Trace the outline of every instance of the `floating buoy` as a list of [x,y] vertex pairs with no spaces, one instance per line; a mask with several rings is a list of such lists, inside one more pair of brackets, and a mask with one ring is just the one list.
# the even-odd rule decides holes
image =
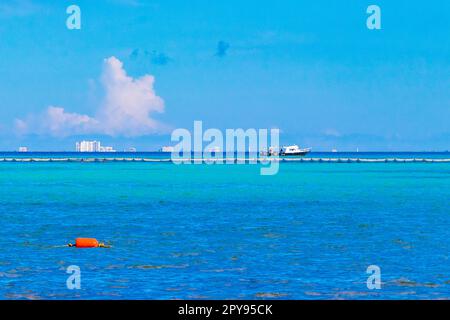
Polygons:
[[75,244],[70,243],[67,245],[68,247],[87,248],[95,248],[99,247],[104,248],[108,248],[112,247],[110,245],[106,245],[103,243],[99,243],[97,239],[93,238],[76,238]]
[[79,248],[90,248],[99,247],[99,242],[94,238],[77,238],[75,244],[76,247]]

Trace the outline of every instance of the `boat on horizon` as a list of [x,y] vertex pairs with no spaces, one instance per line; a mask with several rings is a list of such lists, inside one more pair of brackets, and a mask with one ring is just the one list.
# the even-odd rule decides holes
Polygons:
[[273,147],[269,148],[268,152],[261,152],[261,155],[276,156],[303,156],[310,152],[311,152],[311,148],[301,148],[297,145],[291,145],[289,146],[284,146],[277,150]]
[[283,146],[280,150],[279,154],[282,156],[303,156],[310,152],[311,150],[311,148],[301,148],[297,145],[292,145],[290,146]]

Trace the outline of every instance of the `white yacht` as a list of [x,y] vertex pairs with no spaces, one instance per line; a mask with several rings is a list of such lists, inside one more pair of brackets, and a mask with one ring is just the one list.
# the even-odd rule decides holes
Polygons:
[[280,155],[283,156],[291,156],[289,155],[296,156],[303,156],[310,152],[311,150],[311,148],[299,148],[299,146],[297,145],[292,145],[290,146],[283,146],[280,150]]

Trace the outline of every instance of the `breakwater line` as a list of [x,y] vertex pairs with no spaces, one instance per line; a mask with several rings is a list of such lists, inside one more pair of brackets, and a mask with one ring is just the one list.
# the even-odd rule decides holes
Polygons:
[[[251,163],[265,163],[273,161],[280,162],[291,162],[314,163],[450,163],[450,158],[190,158],[188,159],[177,159],[176,163]],[[142,162],[157,163],[168,162],[168,163],[175,162],[170,158],[110,158],[88,157],[90,158],[0,158],[0,162],[18,162],[22,163],[37,162],[50,162],[63,163],[67,162],[82,163],[120,162]]]

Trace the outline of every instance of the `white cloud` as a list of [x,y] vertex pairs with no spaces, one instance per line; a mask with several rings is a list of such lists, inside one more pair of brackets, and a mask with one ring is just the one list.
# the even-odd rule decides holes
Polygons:
[[103,132],[110,135],[121,134],[134,136],[144,134],[160,131],[162,127],[159,123],[149,116],[153,113],[162,113],[164,110],[164,103],[162,99],[156,95],[153,89],[154,77],[150,75],[146,75],[138,79],[134,79],[128,76],[123,68],[123,64],[117,59],[112,57],[104,61],[105,63],[102,78],[102,83],[105,89],[106,93],[105,99],[98,115],[102,120]]
[[18,134],[47,134],[55,136],[65,136],[87,134],[104,134],[114,136],[120,135],[127,136],[137,136],[160,132],[166,130],[165,126],[151,117],[153,113],[164,113],[164,102],[153,90],[154,77],[150,75],[145,75],[139,78],[135,79],[127,75],[120,60],[113,57],[104,60],[101,82],[105,92],[105,96],[95,115],[93,116],[67,112],[64,108],[49,106],[44,113],[37,115],[31,115],[25,120],[17,119],[15,125]]

